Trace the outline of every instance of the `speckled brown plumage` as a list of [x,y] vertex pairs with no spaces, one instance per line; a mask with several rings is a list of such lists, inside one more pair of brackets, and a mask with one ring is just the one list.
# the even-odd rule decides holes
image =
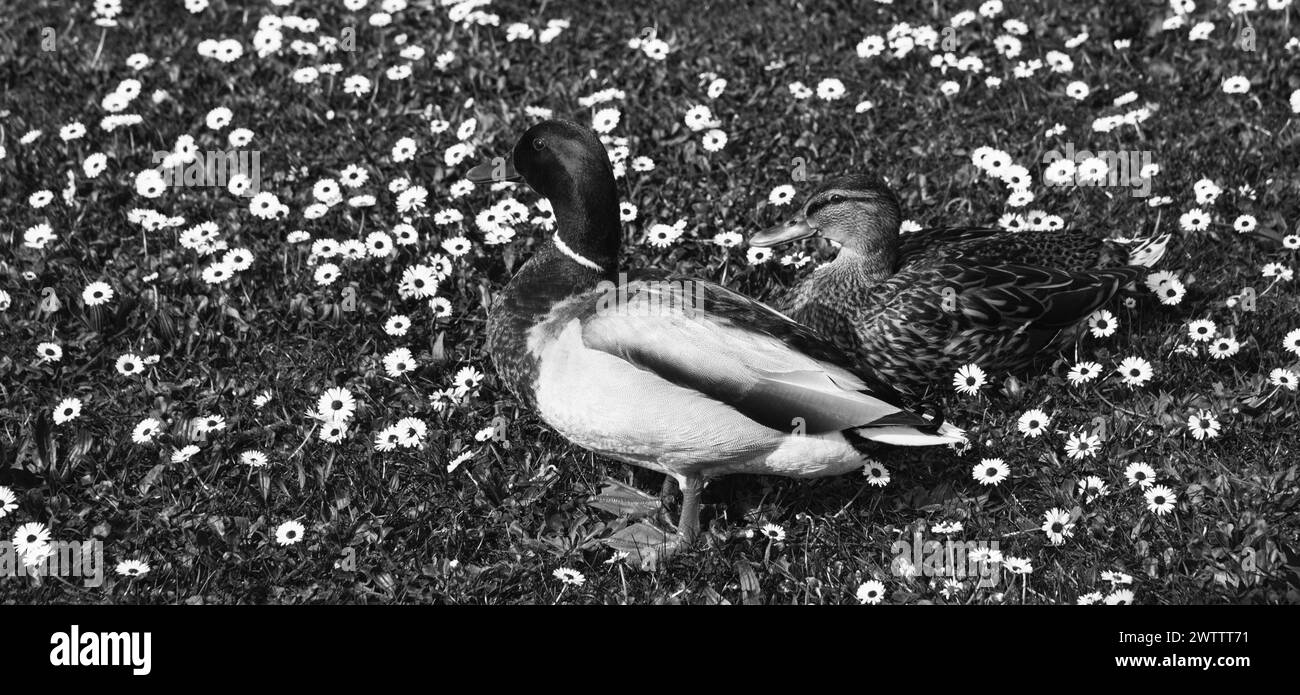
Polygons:
[[[958,367],[975,362],[988,372],[1023,370],[1037,353],[1057,347],[1069,331],[1147,270],[1131,264],[1128,251],[1082,233],[1070,231],[1014,232],[991,228],[936,227],[898,236],[898,201],[882,182],[872,177],[853,177],[827,182],[804,206],[810,228],[845,245],[836,260],[816,269],[787,294],[780,306],[793,318],[814,328],[898,387],[916,394],[950,380]],[[1163,239],[1142,249],[1139,260],[1148,264],[1163,254]],[[846,213],[828,214],[827,206],[847,207],[857,203],[855,215],[872,219],[850,219]]]

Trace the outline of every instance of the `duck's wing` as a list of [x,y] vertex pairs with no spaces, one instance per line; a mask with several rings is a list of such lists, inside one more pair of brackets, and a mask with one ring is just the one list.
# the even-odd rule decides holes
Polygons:
[[[631,281],[625,292],[635,298],[621,305],[627,309],[594,306],[581,317],[583,346],[617,357],[668,382],[726,404],[757,423],[788,432],[795,418],[799,418],[806,433],[815,434],[858,428],[887,428],[908,427],[927,433],[936,431],[939,425],[904,408],[896,391],[881,384],[871,384],[836,362],[817,357],[816,352],[833,351],[817,335],[765,305],[714,284],[694,281],[689,285]],[[663,310],[676,305],[681,310]]]
[[990,227],[935,226],[903,234],[899,236],[898,257],[900,268],[918,259],[951,252],[954,247],[985,240],[1006,233],[1006,230]]
[[985,265],[957,260],[926,267],[905,269],[890,280],[888,296],[878,297],[877,302],[902,308],[905,316],[950,321],[957,326],[997,326],[1058,329],[1075,325],[1109,301],[1123,286],[1141,276],[1141,268],[1125,267],[1075,271],[1016,264]]
[[937,227],[901,235],[899,250],[899,267],[948,260],[959,260],[987,265],[1011,264],[1079,269],[1093,268],[1100,261],[1104,250],[1104,240],[1089,235],[1072,231],[1047,231],[1013,232],[1001,229],[984,227]]

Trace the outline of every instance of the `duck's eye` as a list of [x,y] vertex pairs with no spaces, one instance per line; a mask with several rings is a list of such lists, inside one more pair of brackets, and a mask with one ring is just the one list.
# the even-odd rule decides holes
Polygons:
[[533,141],[532,145],[535,151],[540,151],[546,148],[546,143],[544,139],[538,138]]
[[837,194],[830,197],[828,202],[831,204],[839,204],[845,201],[845,197]]

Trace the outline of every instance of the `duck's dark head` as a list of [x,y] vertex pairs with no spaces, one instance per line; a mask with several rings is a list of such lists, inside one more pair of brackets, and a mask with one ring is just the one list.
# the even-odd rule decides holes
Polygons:
[[891,255],[896,248],[901,215],[898,199],[882,178],[870,173],[856,173],[827,180],[812,194],[794,217],[782,224],[754,235],[749,242],[751,246],[773,246],[816,235],[837,242],[849,255]]
[[480,165],[469,171],[468,178],[478,184],[506,180],[522,180],[551,202],[556,218],[556,235],[566,256],[591,270],[598,265],[602,273],[613,273],[617,263],[620,240],[618,196],[613,171],[605,148],[593,131],[576,123],[562,120],[548,120],[529,128],[517,142],[508,160],[501,158]]

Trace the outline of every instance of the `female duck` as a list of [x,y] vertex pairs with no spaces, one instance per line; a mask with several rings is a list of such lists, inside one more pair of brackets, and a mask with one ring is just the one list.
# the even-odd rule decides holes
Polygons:
[[934,382],[947,379],[960,367],[973,362],[989,370],[1014,371],[1024,368],[1036,354],[1060,344],[1062,333],[1080,323],[1163,256],[1168,234],[1128,251],[1108,246],[1094,237],[1068,232],[1008,232],[1000,229],[940,227],[899,236],[901,214],[896,196],[879,177],[859,173],[831,180],[814,193],[792,221],[753,236],[751,246],[772,246],[817,234],[842,246],[835,260],[816,269],[786,296],[781,306],[789,316],[813,328],[894,384],[918,393]]
[[529,129],[514,148],[512,161],[481,165],[470,173],[471,180],[522,179],[553,204],[557,232],[513,277],[497,300],[488,320],[488,350],[502,381],[522,401],[533,407],[544,421],[574,443],[607,457],[663,472],[679,481],[684,496],[679,528],[686,544],[698,533],[699,492],[706,479],[737,472],[804,477],[834,475],[862,467],[878,444],[914,446],[961,442],[960,431],[904,409],[896,393],[869,373],[847,369],[843,356],[804,327],[760,303],[716,285],[692,280],[681,296],[671,296],[686,285],[616,275],[621,237],[615,181],[605,149],[590,130],[568,121],[546,121]]

